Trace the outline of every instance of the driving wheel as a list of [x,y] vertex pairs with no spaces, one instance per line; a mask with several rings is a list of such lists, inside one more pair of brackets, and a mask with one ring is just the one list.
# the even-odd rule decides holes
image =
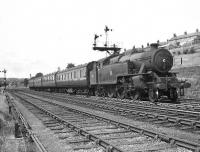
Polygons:
[[148,93],[149,99],[151,102],[157,102],[158,100],[158,90],[156,89],[157,90],[150,89]]

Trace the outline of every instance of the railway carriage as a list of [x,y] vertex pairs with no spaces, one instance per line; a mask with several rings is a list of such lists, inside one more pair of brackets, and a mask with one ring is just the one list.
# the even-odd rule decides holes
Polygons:
[[34,79],[32,78],[33,79],[29,79],[29,88],[32,89],[34,88]]
[[52,73],[51,73],[43,76],[42,79],[42,84],[43,90],[44,90],[51,91],[49,92],[55,91],[56,85],[55,78],[56,72]]
[[64,71],[57,72],[55,76],[56,90],[59,92],[76,93],[88,93],[88,91],[90,80],[88,74],[92,63],[94,62],[92,62],[85,64],[81,65],[68,69],[62,70]]
[[39,91],[42,90],[43,90],[42,87],[42,77],[36,77],[38,78],[34,78],[34,86],[35,90]]

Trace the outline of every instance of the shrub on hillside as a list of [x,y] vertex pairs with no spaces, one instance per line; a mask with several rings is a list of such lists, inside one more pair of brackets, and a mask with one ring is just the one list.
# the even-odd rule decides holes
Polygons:
[[187,49],[183,51],[183,54],[188,54],[188,49]]
[[195,53],[195,52],[194,48],[191,48],[189,52],[191,54]]

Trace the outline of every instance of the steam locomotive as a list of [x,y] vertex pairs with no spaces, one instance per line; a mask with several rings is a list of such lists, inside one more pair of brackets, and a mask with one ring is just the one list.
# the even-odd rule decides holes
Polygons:
[[[170,100],[176,102],[179,96],[184,96],[184,88],[190,87],[188,83],[181,81],[177,79],[176,73],[170,72],[173,65],[173,57],[170,52],[166,49],[162,48],[158,48],[158,44],[152,44],[143,51],[138,51],[138,49],[133,49],[120,54],[116,51],[120,50],[117,47],[109,48],[115,50],[113,54],[106,58],[96,61],[94,61],[68,69],[67,69],[39,77],[30,79],[29,84],[30,89],[41,91],[62,92],[78,94],[82,94],[86,93],[89,95],[103,96],[123,98],[140,99],[144,100],[148,99],[153,102],[158,101],[164,99]],[[103,49],[101,48],[93,47],[96,49]]]

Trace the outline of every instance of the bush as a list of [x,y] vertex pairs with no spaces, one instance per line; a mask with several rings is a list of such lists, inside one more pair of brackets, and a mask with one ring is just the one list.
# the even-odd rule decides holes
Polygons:
[[191,48],[189,53],[194,54],[192,53],[196,53],[195,52],[194,48]]
[[188,49],[187,49],[183,51],[183,54],[188,54]]

